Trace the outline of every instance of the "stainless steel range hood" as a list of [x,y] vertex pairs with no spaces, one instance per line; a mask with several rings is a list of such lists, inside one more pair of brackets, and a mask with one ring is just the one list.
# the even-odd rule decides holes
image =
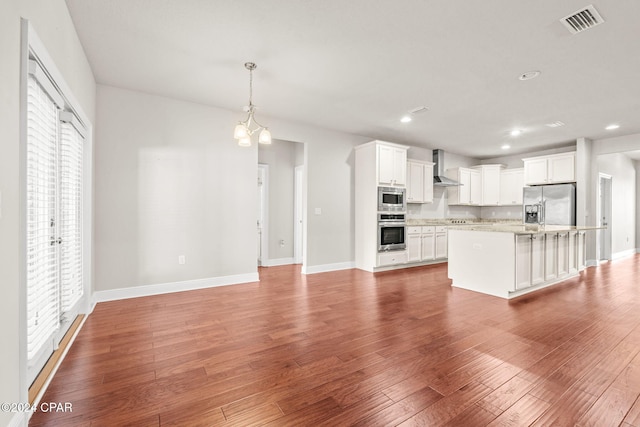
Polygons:
[[434,174],[434,178],[433,185],[436,186],[446,187],[451,186],[458,186],[463,185],[458,182],[445,176],[444,161],[444,150],[440,149],[433,149]]

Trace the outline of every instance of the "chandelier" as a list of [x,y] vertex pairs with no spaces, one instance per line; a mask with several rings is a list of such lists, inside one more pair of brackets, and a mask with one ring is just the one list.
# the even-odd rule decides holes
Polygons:
[[[243,64],[250,74],[249,83],[249,105],[244,107],[244,111],[248,113],[247,117],[244,121],[240,121],[236,126],[234,132],[234,138],[238,140],[238,146],[251,146],[251,136],[256,132],[260,131],[258,142],[262,144],[271,144],[271,133],[267,128],[256,121],[254,117],[256,107],[252,102],[252,73],[257,67],[255,63],[249,62]],[[255,126],[252,130],[252,125]]]

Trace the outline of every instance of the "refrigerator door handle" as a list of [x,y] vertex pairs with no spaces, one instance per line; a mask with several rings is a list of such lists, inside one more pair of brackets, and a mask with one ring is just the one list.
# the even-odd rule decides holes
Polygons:
[[540,205],[539,223],[543,225],[545,224],[546,203],[546,201],[547,200],[543,199]]

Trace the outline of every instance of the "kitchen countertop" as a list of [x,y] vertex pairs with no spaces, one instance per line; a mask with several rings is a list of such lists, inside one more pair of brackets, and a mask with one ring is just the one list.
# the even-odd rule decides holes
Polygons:
[[406,220],[406,226],[458,226],[465,227],[478,225],[482,226],[491,225],[519,225],[523,222],[521,219],[514,220],[504,219],[489,220],[485,219],[456,219],[452,218],[434,219],[420,219],[410,218]]
[[447,228],[455,230],[474,231],[497,232],[520,234],[537,234],[552,233],[568,231],[583,231],[600,229],[603,227],[589,226],[574,226],[552,225],[523,224],[478,224],[464,225],[460,226],[456,224],[450,226]]

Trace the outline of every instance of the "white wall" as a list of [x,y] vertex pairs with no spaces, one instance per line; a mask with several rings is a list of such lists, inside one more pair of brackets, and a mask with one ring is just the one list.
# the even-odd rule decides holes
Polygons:
[[[0,190],[1,200],[0,223],[0,283],[2,290],[0,301],[0,322],[3,326],[0,332],[2,347],[0,354],[0,402],[25,402],[27,398],[27,387],[23,365],[20,359],[20,318],[23,308],[19,302],[20,260],[20,202],[19,183],[21,167],[21,159],[19,155],[20,127],[20,74],[21,18],[27,18],[35,30],[84,111],[93,123],[95,112],[95,82],[82,48],[63,0],[1,0],[0,5],[0,50],[2,57],[0,64],[0,128],[2,132],[2,141],[0,145]],[[15,414],[0,411],[0,425],[7,425]]]
[[[256,273],[257,149],[255,145],[249,148],[239,147],[228,132],[237,117],[229,111],[107,86],[99,85],[97,95],[98,120],[96,125],[95,172],[95,289],[99,291]],[[179,256],[185,256],[186,264],[178,263]]]
[[[232,276],[244,276],[256,273],[256,234],[258,149],[255,144],[249,148],[239,147],[230,135],[239,113],[108,86],[99,85],[97,98],[98,120],[96,125],[95,172],[95,285],[97,292]],[[352,147],[368,139],[262,118],[269,125],[274,138],[307,143],[307,197],[310,209],[321,208],[322,215],[311,215],[307,223],[307,257],[305,264],[309,267],[352,262],[354,258],[353,229],[353,206]],[[292,165],[297,157],[294,150],[288,156]],[[185,254],[186,264],[180,265],[177,258]],[[292,235],[284,241],[293,242]]]

